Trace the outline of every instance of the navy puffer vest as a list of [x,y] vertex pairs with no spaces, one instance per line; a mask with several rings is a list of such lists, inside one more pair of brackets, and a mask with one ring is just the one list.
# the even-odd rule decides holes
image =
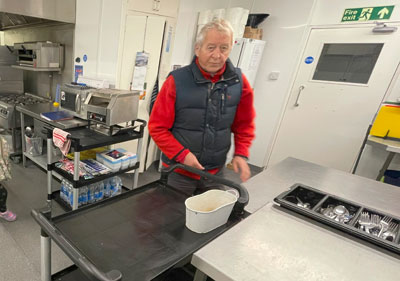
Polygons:
[[[220,80],[214,83],[204,78],[194,59],[191,64],[187,66],[174,71],[169,74],[174,77],[176,88],[175,121],[171,131],[174,136],[184,147],[189,149],[197,158],[202,165],[208,170],[221,167],[225,164],[227,154],[231,144],[231,126],[234,120],[237,107],[240,101],[242,92],[242,75],[240,69],[234,67],[228,58],[226,65],[226,69]],[[174,163],[174,159],[169,159],[163,154],[163,161],[168,164]]]

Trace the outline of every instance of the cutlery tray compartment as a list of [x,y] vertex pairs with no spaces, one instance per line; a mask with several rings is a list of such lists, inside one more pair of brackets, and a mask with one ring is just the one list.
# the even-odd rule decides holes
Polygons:
[[325,195],[322,193],[314,191],[302,186],[297,186],[286,195],[283,198],[283,199],[296,205],[299,207],[310,209],[314,208],[324,197]]
[[295,184],[289,190],[284,192],[273,200],[280,205],[291,210],[309,217],[319,222],[326,224],[383,247],[400,254],[400,219],[394,216],[356,203],[301,184]]
[[328,196],[322,203],[315,211],[323,215],[328,218],[342,223],[349,224],[351,223],[353,218],[358,214],[356,213],[360,210],[360,206],[359,206],[331,196]]

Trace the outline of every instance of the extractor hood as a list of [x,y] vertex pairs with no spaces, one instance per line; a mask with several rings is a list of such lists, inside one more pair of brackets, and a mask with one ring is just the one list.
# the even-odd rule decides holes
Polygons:
[[76,0],[0,0],[0,30],[7,30],[7,29],[24,27],[38,25],[50,25],[60,23],[75,23],[75,18]]

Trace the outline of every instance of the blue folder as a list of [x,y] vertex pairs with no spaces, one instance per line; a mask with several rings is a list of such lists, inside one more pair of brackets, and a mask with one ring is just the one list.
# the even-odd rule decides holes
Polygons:
[[55,112],[51,112],[41,113],[41,117],[47,120],[52,121],[59,121],[73,119],[73,115],[65,111],[53,111]]

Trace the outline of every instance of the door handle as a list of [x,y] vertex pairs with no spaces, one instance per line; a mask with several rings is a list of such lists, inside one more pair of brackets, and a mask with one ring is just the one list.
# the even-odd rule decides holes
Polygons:
[[299,100],[302,90],[306,87],[303,85],[302,84],[299,88],[296,100],[294,106],[297,107],[299,106]]

